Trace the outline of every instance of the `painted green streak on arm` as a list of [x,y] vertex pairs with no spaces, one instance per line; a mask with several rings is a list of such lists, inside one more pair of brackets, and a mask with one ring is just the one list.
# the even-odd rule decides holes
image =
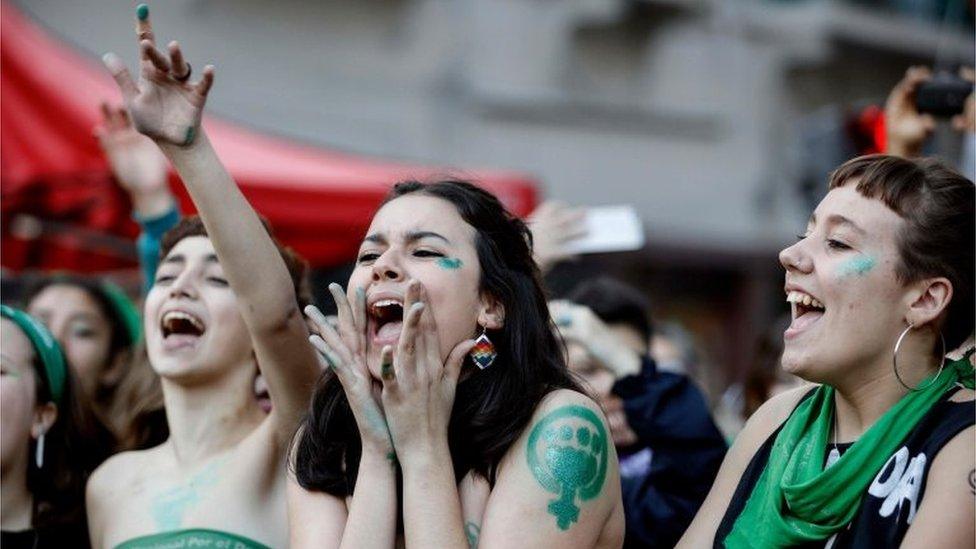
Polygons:
[[183,146],[191,145],[195,137],[196,132],[195,127],[187,127],[186,135]]
[[460,268],[464,263],[458,258],[441,257],[437,260],[437,264],[442,268],[450,270],[456,270]]
[[845,262],[839,267],[838,274],[843,277],[847,277],[855,275],[862,276],[868,273],[875,267],[876,263],[875,259],[870,256],[859,256],[850,259]]
[[478,540],[480,533],[480,527],[476,524],[472,522],[465,522],[465,532],[467,539],[468,544],[470,549],[476,549],[478,544]]
[[211,487],[219,481],[219,469],[226,459],[219,459],[206,466],[203,470],[192,476],[187,483],[183,484],[162,492],[155,497],[152,506],[152,515],[159,531],[166,531],[178,529],[182,526],[183,518],[188,508],[200,502],[205,495],[207,488]]
[[568,405],[553,410],[534,425],[527,442],[527,463],[535,478],[544,489],[557,495],[556,499],[550,500],[547,509],[556,519],[557,528],[566,530],[579,519],[578,497],[580,503],[594,498],[602,493],[608,465],[608,437],[602,421],[591,409],[580,405]]

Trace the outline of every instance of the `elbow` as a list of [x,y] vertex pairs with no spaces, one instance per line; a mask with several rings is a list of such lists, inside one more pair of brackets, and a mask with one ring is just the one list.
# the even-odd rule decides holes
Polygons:
[[285,301],[272,305],[259,312],[255,311],[253,317],[255,321],[252,325],[252,329],[259,335],[274,336],[292,330],[299,323],[304,327],[304,319],[297,302],[293,297]]

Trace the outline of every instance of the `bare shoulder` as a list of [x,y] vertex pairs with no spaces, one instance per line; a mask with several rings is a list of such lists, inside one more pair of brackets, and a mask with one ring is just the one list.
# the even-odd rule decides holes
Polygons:
[[110,491],[113,487],[121,485],[129,485],[146,467],[153,460],[146,455],[154,450],[146,450],[144,451],[129,451],[116,454],[112,456],[100,465],[89,477],[86,490],[91,495],[100,495]]
[[963,388],[958,390],[948,399],[952,402],[973,402],[976,398],[976,391],[967,388]]
[[736,442],[742,437],[743,441],[758,439],[757,447],[782,424],[786,421],[803,397],[818,385],[806,384],[783,392],[771,398],[761,405],[748,420]]
[[533,547],[554,544],[566,547],[589,547],[618,546],[623,537],[623,520],[617,459],[604,416],[598,405],[586,395],[570,390],[556,390],[543,397],[519,438],[511,447],[500,465],[484,516],[478,545],[485,547]]

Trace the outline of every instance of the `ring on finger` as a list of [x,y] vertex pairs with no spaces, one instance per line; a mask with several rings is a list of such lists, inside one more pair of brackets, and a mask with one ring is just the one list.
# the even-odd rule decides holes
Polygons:
[[181,76],[173,76],[174,79],[180,82],[186,82],[190,77],[192,73],[192,68],[191,64],[187,62],[186,65],[187,69],[185,74]]

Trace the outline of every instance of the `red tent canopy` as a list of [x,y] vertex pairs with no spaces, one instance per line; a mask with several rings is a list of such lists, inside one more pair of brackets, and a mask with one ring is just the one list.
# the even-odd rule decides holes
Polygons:
[[[105,69],[98,63],[75,52],[45,34],[6,1],[0,7],[0,55],[3,64],[0,85],[0,189],[2,196],[2,266],[13,269],[33,268],[90,271],[134,266],[130,242],[136,233],[126,195],[116,186],[92,132],[100,117],[99,104],[106,99],[120,103],[118,90]],[[446,170],[354,156],[262,135],[208,116],[204,122],[214,146],[252,205],[273,224],[277,236],[317,266],[330,266],[352,259],[372,214],[392,183],[402,179],[428,177]],[[521,174],[481,171],[463,174],[495,193],[516,214],[525,215],[534,207],[537,197],[535,182]],[[170,178],[185,213],[194,209],[174,173]]]

